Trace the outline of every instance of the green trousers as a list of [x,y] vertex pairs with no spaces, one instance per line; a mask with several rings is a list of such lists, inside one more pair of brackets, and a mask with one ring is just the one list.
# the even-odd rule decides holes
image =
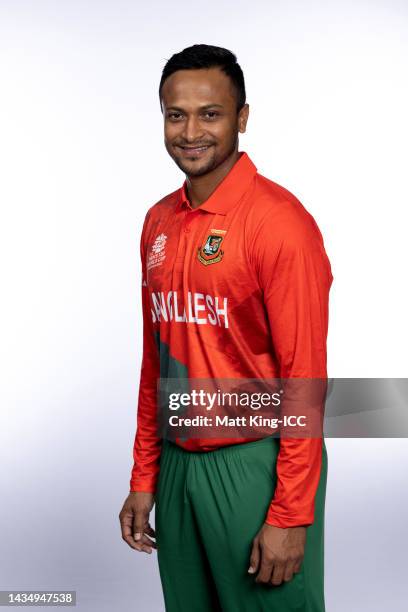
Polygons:
[[155,520],[158,562],[165,603],[166,612],[324,612],[324,511],[327,475],[327,449],[323,442],[322,470],[315,500],[315,521],[307,530],[305,553],[301,570],[289,581],[276,586],[255,583],[255,575],[247,574],[253,539],[263,524],[276,484],[276,462],[279,450],[279,438],[269,437],[257,441],[220,448],[209,452],[188,452],[169,441],[163,440],[158,487],[156,495],[156,511]]

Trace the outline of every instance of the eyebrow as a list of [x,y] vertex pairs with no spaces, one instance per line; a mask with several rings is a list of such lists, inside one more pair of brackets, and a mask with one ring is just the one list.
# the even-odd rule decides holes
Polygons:
[[[216,107],[223,108],[223,105],[215,103],[213,104],[208,104],[200,107],[200,110],[205,110],[207,109]],[[180,107],[175,106],[171,106],[166,109],[167,111],[170,110],[184,111],[185,110]]]

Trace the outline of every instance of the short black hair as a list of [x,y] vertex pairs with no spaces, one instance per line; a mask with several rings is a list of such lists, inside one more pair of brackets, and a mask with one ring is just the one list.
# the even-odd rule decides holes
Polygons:
[[159,99],[161,108],[161,93],[164,82],[170,75],[179,70],[219,67],[231,79],[237,94],[237,112],[239,112],[246,102],[246,95],[243,71],[237,61],[236,55],[229,50],[221,47],[203,44],[195,44],[173,55],[166,63],[162,72],[159,88]]

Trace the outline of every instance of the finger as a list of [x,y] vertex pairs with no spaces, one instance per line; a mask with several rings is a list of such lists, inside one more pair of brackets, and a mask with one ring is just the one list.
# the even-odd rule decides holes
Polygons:
[[152,549],[150,547],[143,545],[142,548],[142,552],[144,552],[148,554],[151,554],[152,553]]
[[302,567],[302,563],[303,559],[299,559],[301,560],[296,561],[294,565],[294,573],[296,573],[300,572]]
[[262,554],[260,564],[260,570],[256,578],[255,582],[267,583],[270,581],[274,566],[274,562],[270,559],[266,559],[264,554]]
[[139,541],[142,537],[146,527],[148,523],[148,516],[144,511],[139,511],[135,513],[133,521],[133,533],[135,541]]
[[152,553],[152,548],[157,549],[157,544],[147,536],[145,532],[140,532],[140,537],[136,540],[132,537],[130,538],[133,544],[132,548],[134,548],[140,552],[145,552]]
[[132,548],[137,550],[140,551],[140,545],[135,542],[133,536],[131,535],[129,536],[122,536],[123,540]]
[[295,561],[288,561],[284,572],[283,579],[286,582],[292,580],[294,572],[295,565]]
[[153,529],[149,523],[148,524],[146,528],[145,526],[145,533],[146,533],[150,536],[154,538],[156,538],[155,530]]
[[138,550],[142,552],[147,552],[145,553],[151,554],[153,549],[157,549],[157,547],[156,543],[152,540],[144,533],[143,532],[141,539],[137,542]]
[[132,533],[133,529],[133,516],[131,513],[127,513],[120,516],[120,520],[122,535],[122,539],[131,547],[138,550]]
[[248,571],[248,573],[253,574],[258,570],[260,555],[259,545],[257,541],[254,541],[252,547],[250,559],[250,565]]
[[156,548],[155,544],[153,547],[153,542],[151,546],[147,540],[146,542],[146,536],[142,533],[142,537],[139,541],[135,542],[133,548],[139,552],[146,552],[150,554],[151,553],[153,548]]
[[120,522],[122,533],[122,535],[131,535],[132,533],[133,519],[133,514],[130,512],[129,512],[122,514],[121,512],[120,517]]
[[273,568],[273,571],[271,575],[271,579],[270,582],[275,586],[279,586],[282,582],[285,570],[285,565],[276,563]]
[[156,549],[157,547],[157,543],[152,540],[144,533],[142,537],[139,541],[140,544],[149,546]]

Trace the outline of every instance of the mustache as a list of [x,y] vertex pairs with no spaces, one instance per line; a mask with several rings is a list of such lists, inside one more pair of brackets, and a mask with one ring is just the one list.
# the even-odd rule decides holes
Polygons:
[[206,146],[210,146],[214,143],[198,143],[194,144],[176,143],[175,146],[177,146],[185,148],[198,148]]

